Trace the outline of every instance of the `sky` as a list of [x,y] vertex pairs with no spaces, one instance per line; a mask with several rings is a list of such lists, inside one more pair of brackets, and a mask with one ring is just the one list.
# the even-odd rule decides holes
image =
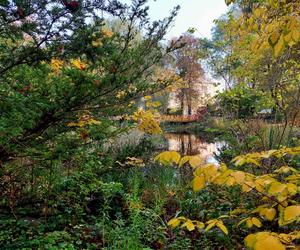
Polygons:
[[[210,37],[210,32],[213,25],[213,20],[217,18],[226,13],[227,7],[224,0],[155,0],[157,1],[151,0],[149,2],[150,11],[149,9],[150,18],[154,20],[161,19],[167,16],[173,8],[175,6],[180,4],[181,8],[175,22],[166,37],[168,39],[179,36],[190,28],[196,28],[197,30],[196,36],[205,37]],[[123,2],[128,2],[127,0],[123,0]]]
[[[190,28],[194,28],[197,30],[194,35],[201,38],[205,37],[210,38],[211,36],[211,30],[214,25],[213,21],[221,16],[227,12],[227,5],[225,4],[225,0],[155,0],[149,0],[148,4],[150,8],[149,13],[151,20],[155,20],[162,19],[168,16],[170,12],[175,6],[180,5],[181,9],[180,9],[175,21],[169,31],[165,37],[166,40],[169,40],[175,37],[179,37],[182,33],[186,32]],[[222,83],[217,89],[219,90],[224,88],[224,83],[222,79],[213,79],[208,69],[206,73],[207,77],[211,79],[215,82]],[[124,3],[130,4],[131,0],[119,0]]]

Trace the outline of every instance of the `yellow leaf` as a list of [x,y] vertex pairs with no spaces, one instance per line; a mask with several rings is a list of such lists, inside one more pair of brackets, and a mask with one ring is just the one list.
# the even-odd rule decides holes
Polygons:
[[251,213],[255,213],[259,212],[264,209],[267,205],[261,205],[257,207],[253,210],[252,211]]
[[286,207],[283,211],[283,219],[285,223],[286,224],[287,224],[294,221],[295,220],[300,216],[300,205],[294,205]]
[[195,228],[195,226],[191,220],[187,220],[181,227],[186,227],[188,231],[193,231]]
[[258,38],[257,38],[251,42],[250,49],[254,52],[259,49],[259,48],[261,44]]
[[287,191],[288,191],[290,196],[296,195],[298,191],[298,187],[294,184],[293,183],[289,183],[285,186],[287,187]]
[[297,170],[294,168],[287,166],[283,166],[273,172],[278,173],[287,173],[292,172],[297,173]]
[[233,159],[232,161],[232,163],[233,161],[236,166],[240,166],[244,164],[246,161],[246,160],[245,156],[241,155],[243,156],[238,156]]
[[254,245],[256,240],[254,239],[256,238],[255,235],[256,234],[250,234],[245,238],[244,242],[245,240],[245,244],[248,248],[253,249]]
[[298,42],[300,38],[300,33],[298,29],[294,29],[292,32],[292,36],[291,34],[293,40],[296,42]]
[[81,70],[85,70],[86,68],[86,64],[82,63],[80,59],[72,59],[71,62],[72,65]]
[[199,229],[203,229],[205,226],[206,225],[202,222],[197,221],[196,224]]
[[233,186],[235,183],[235,179],[233,177],[229,176],[226,180],[225,184],[229,186]]
[[66,125],[70,127],[77,126],[78,126],[78,124],[73,122],[71,122]]
[[266,183],[264,179],[258,179],[256,180],[255,181],[255,186],[256,190],[260,192],[264,192],[264,188]]
[[[222,185],[227,182],[227,180],[229,176],[233,171],[231,170],[227,170],[221,174],[217,175],[216,176],[213,180],[213,183],[220,185]],[[232,176],[231,178],[234,180]]]
[[292,37],[292,32],[289,32],[288,34],[284,36],[284,40],[287,44],[288,43],[291,41]]
[[225,163],[221,163],[220,165],[220,169],[223,173],[224,172],[227,170],[227,167]]
[[254,21],[253,17],[250,17],[247,21],[248,24],[251,28],[251,24],[252,25]]
[[181,167],[186,163],[193,157],[191,156],[186,156],[182,157],[179,163],[179,167]]
[[276,214],[276,209],[272,208],[263,208],[260,212],[259,214],[264,217],[268,220],[271,221],[275,218]]
[[199,176],[195,176],[195,177],[192,182],[192,186],[194,191],[197,192],[204,188],[205,186],[205,179],[203,175]]
[[300,181],[300,174],[294,174],[296,175],[291,175],[285,178],[285,180],[293,183],[296,183]]
[[218,219],[212,219],[208,221],[207,220],[206,224],[216,224],[218,221]]
[[171,160],[177,164],[179,163],[181,156],[178,152],[174,151],[171,151],[170,155],[171,153]]
[[278,57],[281,53],[283,50],[285,45],[283,35],[281,35],[278,41],[274,46],[274,53],[275,57]]
[[148,100],[147,101],[152,99],[152,97],[148,95],[146,96],[144,96],[144,100]]
[[270,234],[266,235],[268,236],[256,236],[256,241],[254,247],[255,250],[265,250],[269,249],[274,250],[285,250],[285,248],[284,246],[277,237],[273,236]]
[[252,190],[254,185],[254,183],[249,181],[245,181],[242,185],[242,191],[244,192],[248,192]]
[[208,224],[205,230],[208,231],[213,227],[215,226],[218,221],[214,220],[212,220],[212,222]]
[[269,158],[277,151],[275,150],[267,150],[269,151],[265,151],[261,153],[261,156],[264,158]]
[[230,212],[230,215],[236,215],[240,214],[245,213],[249,210],[241,208],[237,208],[233,210]]
[[178,218],[174,218],[170,220],[167,224],[173,228],[176,228],[178,225],[179,227],[180,221]]
[[87,121],[86,124],[91,125],[100,125],[101,123],[101,122],[94,119],[91,119]]
[[275,181],[271,183],[268,189],[268,193],[272,195],[283,192],[286,187],[286,185],[276,181]]
[[103,37],[108,38],[112,37],[113,36],[113,32],[106,28],[102,28],[101,30]]
[[283,242],[285,244],[291,244],[292,242],[295,238],[294,239],[293,235],[281,233],[281,234],[278,235],[279,238],[281,242]]
[[257,166],[260,166],[260,164],[257,160],[252,158],[248,158],[247,161],[247,163],[251,163]]
[[246,224],[248,228],[251,228],[253,226],[253,222],[252,222],[251,218],[250,218],[246,220]]
[[254,217],[251,219],[253,224],[257,227],[260,228],[262,225],[261,221],[257,218],[255,217]]
[[225,225],[221,222],[217,222],[216,225],[216,226],[222,230],[226,235],[228,235],[228,231]]
[[256,18],[259,18],[263,12],[263,10],[259,8],[255,9],[253,13]]
[[62,60],[56,59],[51,59],[51,61],[50,66],[53,71],[58,72],[62,67],[64,63]]
[[157,155],[154,159],[155,161],[159,161],[161,163],[165,165],[169,163],[170,159],[170,155],[169,151],[165,151],[167,152],[163,152]]
[[231,172],[231,176],[233,176],[233,177],[238,184],[242,184],[244,182],[245,178],[245,173],[241,171],[236,171],[232,173]]
[[265,32],[268,33],[272,33],[274,30],[274,25],[270,24],[266,24],[265,28]]
[[[237,226],[241,226],[240,225],[248,220],[248,218],[246,218],[242,220],[237,224]],[[252,225],[251,224],[251,226],[252,226]]]
[[270,250],[268,249],[275,250],[284,250],[285,248],[284,246],[277,237],[268,232],[258,232],[260,233],[253,234],[249,234],[245,239],[245,244],[249,249],[256,250]]
[[218,219],[225,218],[230,218],[230,216],[228,215],[222,215],[218,217]]
[[174,151],[167,151],[163,152],[156,156],[154,159],[165,165],[169,164],[173,162],[177,163],[179,162],[181,157],[179,153]]
[[218,168],[213,164],[207,164],[197,168],[194,173],[196,175],[200,173],[200,174],[203,173],[207,181],[209,181],[213,180],[216,176],[218,176],[219,172],[218,174]]
[[294,239],[300,239],[300,230],[292,232],[290,234],[293,238]]
[[193,156],[189,161],[189,164],[194,168],[198,167],[199,166],[204,163],[203,157],[202,159],[198,154],[197,156]]
[[260,166],[258,159],[261,158],[260,154],[256,153],[250,153],[252,154],[240,155],[236,157],[231,161],[237,166],[241,166],[248,163],[251,163],[257,166]]
[[98,39],[94,41],[92,41],[92,46],[95,47],[99,47],[103,45],[102,41],[100,40],[102,39]]
[[275,45],[278,41],[280,37],[280,33],[276,31],[272,33],[269,37],[269,43],[273,48]]

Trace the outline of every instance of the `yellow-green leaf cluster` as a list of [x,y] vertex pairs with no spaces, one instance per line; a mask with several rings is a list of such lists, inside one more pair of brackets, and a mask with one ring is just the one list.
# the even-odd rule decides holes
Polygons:
[[158,134],[162,133],[162,131],[160,127],[159,120],[156,118],[154,113],[152,112],[154,111],[148,110],[146,111],[142,109],[139,109],[134,113],[132,117],[134,121],[136,121],[138,124],[138,129],[146,133],[153,134]]
[[258,232],[260,233],[252,234],[248,235],[245,239],[245,243],[246,245],[249,249],[258,250],[268,249],[277,250],[285,250],[285,247],[281,242],[278,237],[277,237],[271,233],[267,232]]
[[[229,214],[232,220],[238,215],[244,218],[237,223],[237,226],[242,225],[248,228],[262,228],[269,223],[278,223],[279,228],[283,226],[300,223],[300,205],[297,196],[300,190],[299,184],[300,176],[299,171],[295,168],[291,167],[287,164],[283,166],[273,167],[273,172],[269,174],[264,174],[258,175],[244,171],[229,168],[223,163],[219,165],[201,163],[201,156],[187,156],[181,157],[178,153],[172,157],[171,153],[166,152],[161,154],[162,162],[171,161],[180,165],[189,164],[194,170],[194,176],[191,183],[192,187],[195,192],[202,190],[208,185],[227,186],[240,186],[242,195],[253,197],[257,200],[257,208],[251,209],[237,208]],[[250,249],[285,249],[286,245],[293,246],[293,240],[300,238],[300,233],[297,231],[288,233],[265,232],[260,232],[248,235],[245,240],[246,246]],[[271,158],[279,159],[287,156],[291,157],[300,154],[300,147],[276,149],[275,150],[253,153],[236,157],[232,162],[238,167],[242,169],[241,166],[250,164],[257,167],[258,169],[262,168],[263,159]],[[206,232],[215,227],[223,231],[223,233],[228,234],[228,230],[221,219],[225,216],[216,219],[212,219],[206,222]],[[189,230],[193,228],[189,219],[184,227]],[[180,220],[178,217],[177,220],[172,220],[169,225],[177,225]]]
[[181,228],[185,228],[189,231],[192,231],[196,229],[197,228],[202,229],[206,226],[205,225],[204,223],[197,220],[191,220],[183,216],[179,216],[181,217],[176,217],[169,220],[167,224],[173,228],[175,228],[181,225]]
[[178,164],[180,160],[181,157],[179,153],[175,151],[166,151],[161,153],[155,157],[155,160],[158,161],[164,165],[168,165],[174,163]]

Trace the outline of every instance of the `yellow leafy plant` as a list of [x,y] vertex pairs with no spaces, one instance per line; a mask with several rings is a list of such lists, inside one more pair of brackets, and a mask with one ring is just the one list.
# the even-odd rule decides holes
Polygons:
[[164,165],[166,165],[173,162],[177,163],[179,167],[181,167],[187,163],[188,163],[194,168],[204,163],[204,162],[203,158],[198,155],[192,156],[185,156],[181,157],[181,156],[178,152],[172,151],[166,151],[161,153],[155,157],[155,160],[158,161]]
[[[242,170],[243,165],[250,165],[256,167],[251,170],[263,168],[263,164],[262,160],[269,158],[282,159],[288,156],[287,159],[300,154],[300,147],[284,148],[262,152],[253,153],[236,157],[232,162],[238,170],[229,168],[223,163],[218,166],[211,164],[201,164],[200,161],[195,163],[195,158],[192,156],[182,156],[176,154],[176,161],[180,167],[188,163],[194,170],[194,176],[191,185],[194,191],[197,192],[205,188],[209,185],[225,186],[240,186],[242,194],[246,197],[253,197],[256,202],[257,207],[253,209],[238,208],[233,211],[228,213],[228,218],[232,220],[238,219],[239,216],[244,217],[238,221],[235,226],[240,226],[244,225],[248,228],[263,228],[270,223],[277,223],[279,227],[278,232],[265,232],[265,231],[249,234],[245,239],[245,245],[250,249],[284,249],[295,246],[293,241],[300,238],[300,231],[281,232],[281,228],[288,225],[292,230],[300,221],[299,186],[300,175],[298,170],[288,164],[276,166],[272,166],[272,173],[264,174],[260,171],[250,173]],[[218,218],[207,221],[206,231],[216,227],[223,231],[224,234],[228,234],[228,230],[221,219],[227,216],[225,215]],[[167,161],[173,159],[170,155]],[[173,227],[176,227],[176,223],[172,223]],[[160,160],[159,156],[156,160]]]
[[79,59],[73,59],[69,62],[71,62],[71,66],[72,65],[76,68],[81,70],[85,70],[87,66],[85,63],[84,63]]
[[[287,48],[295,46],[300,43],[300,24],[299,13],[300,1],[287,1],[269,0],[257,5],[252,9],[252,13],[244,13],[237,19],[231,23],[232,32],[238,33],[240,41],[246,40],[245,38],[251,34],[254,39],[252,39],[251,49],[255,53],[265,49],[271,48],[275,57],[280,56]],[[228,5],[236,1],[233,0],[224,0]]]
[[63,66],[64,65],[64,61],[63,61],[59,59],[52,59],[50,65],[51,69],[56,73],[58,73]]
[[83,127],[87,125],[99,125],[102,123],[91,116],[90,114],[85,114],[81,116],[80,116],[78,120],[78,122],[71,122],[67,124],[67,126],[72,127]]
[[138,123],[138,129],[146,133],[153,134],[158,134],[162,133],[162,131],[160,127],[159,121],[152,110],[148,110],[146,111],[142,109],[139,109],[132,115],[132,119]]
[[189,231],[192,231],[196,229],[197,228],[201,229],[205,228],[205,224],[204,223],[197,220],[191,220],[183,216],[179,216],[181,217],[176,217],[169,220],[167,224],[173,228],[175,228],[181,225],[181,228],[185,228]]
[[160,162],[164,165],[166,165],[174,163],[178,164],[180,161],[181,157],[179,153],[175,151],[166,151],[161,153],[155,157],[155,160]]
[[240,225],[244,223],[245,223],[248,228],[250,228],[254,226],[258,227],[258,228],[262,227],[262,224],[259,218],[255,217],[249,217],[251,218],[246,218],[242,220],[237,224]]
[[205,230],[208,231],[214,227],[218,227],[223,233],[227,235],[228,234],[228,230],[224,224],[222,220],[218,219],[213,219],[211,220],[210,220],[206,222],[207,226]]

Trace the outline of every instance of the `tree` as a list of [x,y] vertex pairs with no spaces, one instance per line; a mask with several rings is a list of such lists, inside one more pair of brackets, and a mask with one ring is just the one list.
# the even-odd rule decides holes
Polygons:
[[257,116],[259,112],[265,109],[271,109],[274,105],[271,100],[271,96],[266,93],[262,91],[256,90],[242,84],[238,84],[240,85],[235,86],[228,90],[226,90],[218,95],[218,100],[223,111],[224,111],[224,115],[232,119],[246,119],[250,118],[251,119]]
[[217,20],[215,21],[215,25],[212,30],[212,38],[210,39],[204,38],[200,39],[200,52],[205,62],[211,71],[212,75],[217,79],[221,79],[225,84],[225,88],[229,89],[235,84],[235,80],[233,76],[232,71],[238,66],[238,62],[231,57],[232,49],[232,44],[231,39],[225,39],[225,32],[223,27],[230,17],[226,16],[222,16]]
[[[47,196],[53,187],[53,183],[59,183],[64,177],[69,166],[79,169],[91,163],[99,172],[105,171],[98,158],[104,143],[111,137],[116,136],[121,130],[116,129],[109,116],[134,112],[131,102],[145,95],[156,91],[168,85],[168,79],[158,82],[153,82],[154,66],[168,53],[177,48],[175,44],[164,49],[160,42],[176,15],[178,8],[174,9],[170,16],[161,21],[151,23],[148,19],[148,8],[145,0],[134,1],[130,7],[117,1],[78,1],[78,8],[70,8],[60,1],[1,1],[0,21],[1,25],[0,45],[0,151],[1,183],[0,190],[2,194],[1,203],[9,206],[12,212],[23,204],[27,197],[31,196],[26,202],[34,202],[34,198],[44,202],[36,204],[48,204]],[[103,25],[102,18],[98,16],[100,9],[121,20],[126,28],[122,32],[112,31]],[[142,31],[143,37],[137,41],[137,29]],[[30,189],[35,191],[38,186],[42,187],[39,192],[30,193]],[[22,15],[15,13],[22,8]]]
[[[232,19],[224,25],[224,30],[227,36],[232,38],[232,53],[231,57],[238,58],[240,65],[233,71],[233,75],[241,82],[247,83],[251,88],[260,89],[271,94],[275,107],[273,111],[275,119],[283,117],[284,123],[284,128],[281,135],[282,139],[289,123],[292,125],[288,135],[290,137],[294,125],[299,115],[300,86],[299,83],[299,57],[300,35],[299,30],[300,26],[300,22],[297,17],[299,13],[299,1],[290,1],[286,2],[274,1],[263,2],[249,1],[240,1],[236,4],[243,10],[239,16]],[[243,6],[247,5],[251,5],[250,11],[244,11]]]
[[[293,127],[299,116],[299,73],[299,45],[300,37],[299,33],[300,23],[298,17],[299,1],[289,1],[285,2],[277,1],[261,1],[244,0],[240,1],[227,1],[228,4],[232,4],[227,16],[223,17],[216,21],[217,38],[211,41],[203,40],[201,45],[205,48],[204,53],[215,75],[221,77],[225,80],[226,85],[230,88],[234,86],[248,87],[249,93],[257,91],[270,95],[272,106],[272,116],[276,123],[284,121],[284,125],[278,140],[279,145],[286,133],[290,139],[291,138]],[[291,125],[288,131],[289,124]]]
[[[0,77],[13,67],[23,64],[32,64],[41,60],[48,60],[53,57],[59,56],[63,52],[67,53],[65,45],[68,45],[68,50],[84,49],[84,47],[76,47],[75,32],[83,31],[88,27],[87,20],[89,19],[97,23],[101,22],[102,18],[97,15],[98,11],[103,11],[115,16],[120,16],[125,15],[126,6],[117,1],[110,3],[107,1],[54,1],[44,0],[40,1],[32,0],[30,1],[2,1],[0,7],[0,40],[2,45],[0,71]],[[72,4],[77,6],[71,7]]]
[[191,116],[192,110],[192,106],[193,100],[197,99],[198,96],[199,86],[196,85],[203,80],[204,72],[201,65],[200,61],[199,50],[199,40],[194,37],[190,34],[185,34],[181,37],[181,41],[184,45],[184,47],[175,51],[174,54],[174,62],[177,74],[181,77],[182,81],[181,86],[177,90],[176,97],[180,100],[180,104],[183,115],[186,106],[187,109],[187,114]]

